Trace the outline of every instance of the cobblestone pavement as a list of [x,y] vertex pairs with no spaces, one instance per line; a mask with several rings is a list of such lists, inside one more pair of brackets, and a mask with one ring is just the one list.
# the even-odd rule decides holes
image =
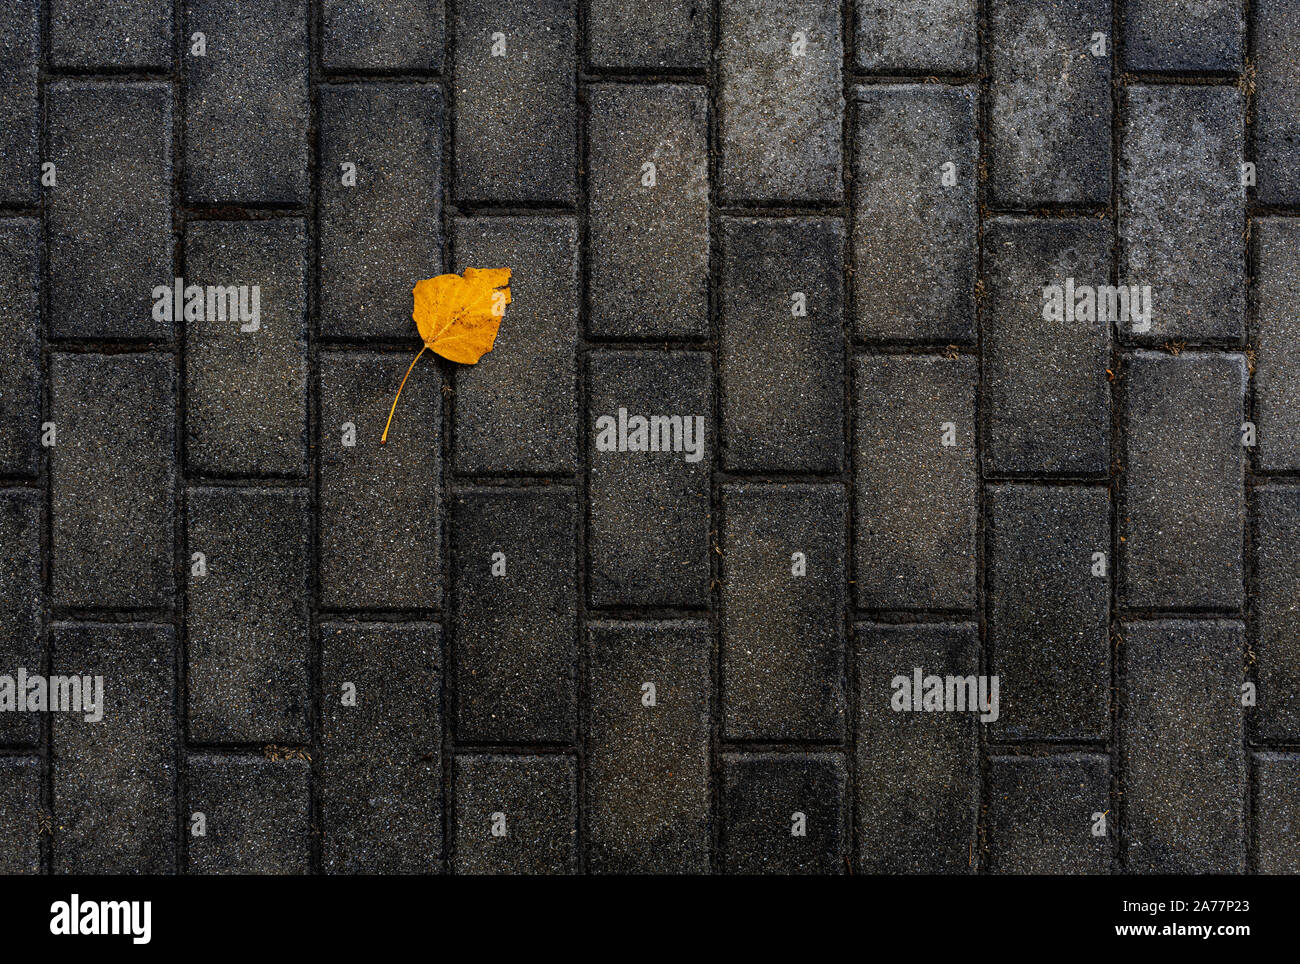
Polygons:
[[[0,0],[0,869],[4,872],[1297,872],[1300,864],[1300,0],[391,0]],[[494,351],[473,368],[426,356],[407,382],[387,446],[378,442],[397,385],[419,344],[410,315],[414,281],[467,267],[511,267],[513,296]]]

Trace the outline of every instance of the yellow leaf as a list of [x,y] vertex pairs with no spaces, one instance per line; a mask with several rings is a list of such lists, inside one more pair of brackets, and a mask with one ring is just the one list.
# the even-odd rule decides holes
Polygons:
[[414,302],[413,317],[424,345],[416,356],[399,386],[381,441],[385,442],[400,393],[412,369],[425,350],[431,350],[453,361],[464,364],[476,364],[484,354],[492,350],[506,305],[511,301],[509,285],[511,274],[510,268],[490,269],[467,268],[463,275],[445,274],[419,281],[413,289]]

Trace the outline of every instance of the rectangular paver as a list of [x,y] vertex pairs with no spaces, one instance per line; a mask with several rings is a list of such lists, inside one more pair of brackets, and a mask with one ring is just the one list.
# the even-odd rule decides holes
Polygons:
[[855,363],[856,406],[855,447],[855,574],[857,603],[860,608],[893,609],[970,610],[975,603],[977,480],[974,448],[976,371],[973,360],[912,356],[864,356]]
[[173,4],[167,0],[117,0],[109,5],[96,0],[49,0],[50,59],[55,68],[129,68],[166,71],[170,66],[173,58]]
[[723,272],[721,292],[720,377],[724,465],[734,471],[837,471],[844,460],[844,362],[843,291],[844,231],[841,220],[826,218],[775,219],[726,219],[722,222]]
[[1244,630],[1239,622],[1172,620],[1123,624],[1125,670],[1121,684],[1122,798],[1126,872],[1133,873],[1237,873],[1244,870],[1246,761],[1244,756],[1241,687],[1244,657]]
[[855,208],[853,247],[856,333],[860,339],[964,344],[974,340],[976,246],[977,242],[975,97],[970,89],[937,85],[876,85],[857,88],[857,142],[854,148]]
[[577,871],[577,795],[575,759],[567,755],[519,756],[485,754],[458,756],[455,763],[455,871],[459,874],[563,874]]
[[38,222],[25,219],[0,220],[0,316],[7,320],[0,330],[0,354],[6,361],[0,368],[0,475],[33,477],[38,473],[42,416],[41,375],[40,254]]
[[710,646],[707,623],[699,622],[625,623],[590,623],[588,637],[590,670],[585,791],[587,867],[595,873],[703,873],[709,870],[709,734]]
[[[20,668],[32,675],[42,674],[44,649],[42,627],[43,594],[41,560],[42,496],[40,492],[26,489],[0,489],[0,543],[6,550],[0,557],[0,668],[0,674],[13,677]],[[38,742],[41,732],[40,713],[0,712],[0,744],[32,746]]]
[[324,69],[339,72],[438,70],[442,64],[444,31],[444,0],[323,0],[321,19],[321,56]]
[[38,70],[40,62],[40,31],[41,9],[38,4],[19,1],[6,4],[4,21],[0,26],[0,205],[19,207],[39,204],[41,191],[39,179],[40,123],[38,91]]
[[587,25],[587,59],[591,72],[635,73],[650,74],[697,71],[702,73],[708,62],[711,46],[711,5],[692,0],[649,0],[635,5],[619,0],[588,0]]
[[576,503],[572,488],[495,489],[460,490],[455,497],[451,515],[455,667],[458,741],[474,743],[571,742],[575,736],[577,717],[577,662]]
[[1297,844],[1296,828],[1300,825],[1300,754],[1264,752],[1255,757],[1255,811],[1254,822],[1258,873],[1264,874],[1295,874],[1300,872],[1300,848]]
[[978,67],[978,0],[863,0],[855,5],[857,68],[864,71],[903,74],[973,74]]
[[1240,70],[1245,42],[1243,4],[1238,0],[1127,0],[1123,7],[1123,39],[1124,65],[1127,70],[1170,72],[1195,71],[1233,71]]
[[841,486],[789,485],[734,485],[723,488],[722,647],[724,736],[731,739],[794,740],[835,740],[843,735],[847,517],[847,497]]
[[[261,757],[198,755],[191,756],[188,766],[186,820],[191,829],[187,847],[189,872],[204,874],[308,874],[311,862],[310,765],[305,759],[272,760]],[[194,835],[196,814],[202,814],[203,836]]]
[[1258,709],[1254,714],[1258,737],[1264,740],[1300,741],[1300,614],[1295,603],[1300,596],[1300,488],[1288,485],[1256,488],[1253,492],[1255,573],[1255,669],[1258,688]]
[[1300,243],[1300,230],[1291,219],[1268,218],[1256,221],[1253,226],[1256,248],[1256,288],[1255,418],[1258,434],[1255,465],[1263,471],[1300,471],[1300,420],[1295,417],[1300,408]]
[[2,757],[0,761],[0,872],[8,875],[41,873],[41,761],[34,757]]
[[1296,153],[1300,140],[1300,72],[1295,69],[1300,54],[1300,10],[1289,0],[1255,0],[1251,5],[1254,19],[1253,65],[1254,69],[1254,128],[1257,175],[1256,200],[1269,204],[1300,204],[1300,168],[1296,163]]
[[1109,797],[1110,762],[1107,756],[1081,753],[1042,757],[993,756],[989,764],[988,869],[995,874],[1105,874],[1110,873],[1116,822]]
[[680,85],[592,85],[588,90],[588,332],[595,338],[641,338],[704,337],[708,332],[709,199],[705,89]]
[[843,757],[837,753],[735,753],[723,757],[722,836],[726,874],[840,874],[846,871],[850,854],[847,812],[847,773]]

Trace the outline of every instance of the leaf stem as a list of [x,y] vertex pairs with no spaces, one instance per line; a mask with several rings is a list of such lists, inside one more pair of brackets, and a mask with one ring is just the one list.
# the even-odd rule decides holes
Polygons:
[[395,396],[385,428],[381,438],[381,445],[386,443],[387,434],[391,425],[397,402],[399,398],[406,381],[418,360],[427,348],[427,344],[422,347],[413,360],[402,380]]

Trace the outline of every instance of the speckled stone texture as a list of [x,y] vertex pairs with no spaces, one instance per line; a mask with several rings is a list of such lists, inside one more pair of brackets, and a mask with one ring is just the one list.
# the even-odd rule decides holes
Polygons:
[[[0,0],[0,874],[1040,874],[1296,873],[1300,851],[1300,1],[1264,0]],[[424,351],[411,312],[416,282],[466,268],[510,268],[512,297],[491,352],[471,366]],[[104,676],[105,719],[27,701],[33,676]],[[1120,286],[1150,287],[1150,316],[1109,313]],[[203,296],[168,313],[176,283]]]

